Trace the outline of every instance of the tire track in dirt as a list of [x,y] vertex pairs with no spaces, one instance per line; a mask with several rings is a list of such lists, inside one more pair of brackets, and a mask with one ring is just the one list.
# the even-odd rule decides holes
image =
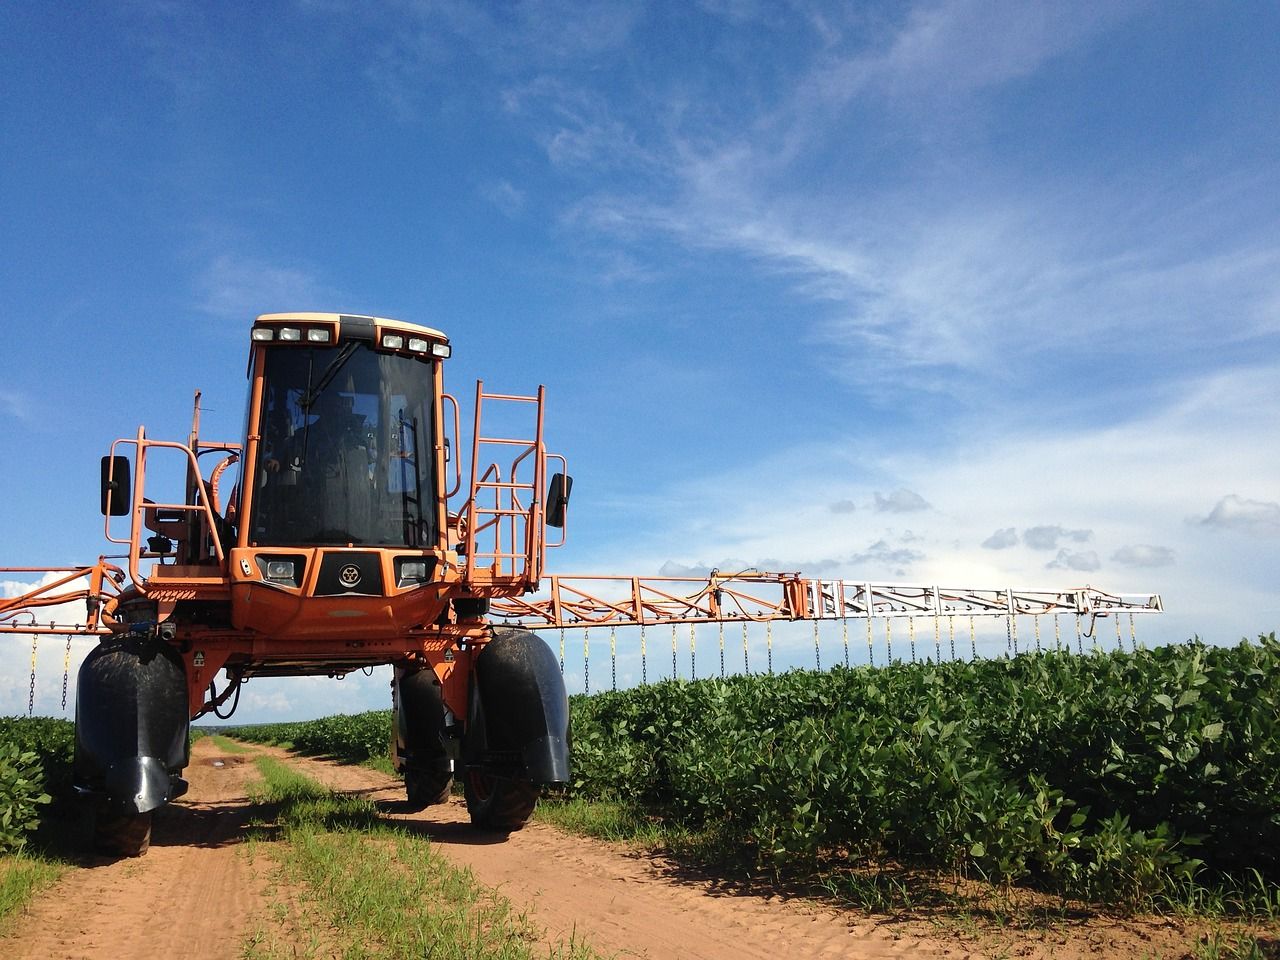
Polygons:
[[305,758],[268,748],[269,753],[289,762],[304,774],[336,790],[367,795],[389,816],[435,841],[438,850],[453,863],[470,868],[479,882],[509,898],[517,910],[528,910],[535,925],[545,928],[549,941],[577,936],[607,954],[646,960],[776,960],[777,956],[863,960],[948,957],[963,960],[979,956],[960,944],[896,933],[867,918],[775,896],[766,897],[683,875],[668,861],[595,840],[570,835],[546,824],[532,823],[508,837],[473,830],[460,799],[419,812],[406,812],[402,784],[394,778],[363,767]]
[[191,785],[189,793],[155,814],[151,847],[146,856],[116,860],[88,856],[36,900],[18,920],[10,936],[0,939],[0,955],[9,960],[150,960],[160,957],[198,957],[202,960],[234,960],[242,956],[243,941],[264,907],[264,877],[242,852],[241,842],[253,811],[245,786],[258,777],[253,766],[245,763],[245,755],[223,753],[206,737],[193,744],[191,764],[185,773]]

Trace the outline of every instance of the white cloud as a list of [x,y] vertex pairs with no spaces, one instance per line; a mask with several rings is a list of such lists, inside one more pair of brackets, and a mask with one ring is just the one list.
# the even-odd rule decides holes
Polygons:
[[1053,526],[1043,525],[1029,528],[1025,530],[1022,537],[1024,544],[1034,549],[1047,550],[1054,550],[1058,548],[1059,541],[1064,540],[1076,543],[1084,543],[1090,541],[1093,536],[1093,531],[1085,529],[1068,530],[1060,526]]
[[985,549],[998,550],[1007,549],[1017,545],[1018,539],[1015,527],[997,529],[992,535],[982,542],[981,546]]
[[1173,564],[1175,560],[1175,552],[1168,547],[1145,544],[1134,544],[1122,547],[1113,554],[1112,559],[1126,566],[1147,568],[1168,566]]
[[1197,521],[1204,526],[1239,531],[1257,535],[1272,536],[1280,535],[1280,503],[1248,499],[1235,494],[1231,494],[1221,498],[1208,515]]
[[890,512],[895,513],[920,511],[929,509],[930,505],[923,497],[913,491],[904,488],[900,488],[883,497],[877,490],[874,497],[875,509],[879,512]]
[[828,506],[832,513],[845,514],[856,512],[856,505],[852,500],[846,499],[833,502]]
[[[915,582],[962,586],[1016,586],[1030,589],[1078,587],[1083,572],[1093,586],[1116,592],[1159,592],[1167,613],[1142,622],[1148,639],[1184,640],[1196,633],[1214,642],[1230,642],[1280,625],[1280,608],[1272,572],[1280,563],[1277,537],[1223,538],[1211,524],[1185,522],[1241,478],[1280,476],[1280,450],[1256,441],[1280,420],[1280,366],[1262,365],[1184,383],[1176,401],[1114,425],[1053,430],[1008,428],[1000,434],[958,426],[954,446],[919,450],[888,449],[871,438],[780,451],[755,465],[687,481],[662,493],[670,508],[661,522],[591,565],[618,571],[654,569],[662,562],[647,559],[662,545],[680,541],[694,555],[755,558],[828,557],[842,563],[837,575],[856,580],[891,576],[900,568]],[[886,530],[866,549],[868,513],[834,514],[829,507],[836,498],[869,498],[886,477],[908,489],[934,490],[932,511],[911,514],[911,532]],[[1033,549],[991,549],[980,546],[992,533],[1035,526],[1047,504],[1082,523],[1055,541],[1064,554],[1046,571],[1044,554]],[[825,470],[794,471],[797,462],[826,465]],[[863,482],[850,484],[850,465],[857,465]],[[1090,530],[1089,549],[1079,548]]]
[[1065,549],[1060,549],[1055,559],[1046,564],[1046,569],[1055,570],[1066,570],[1086,572],[1097,571],[1102,566],[1095,551],[1084,551],[1073,553]]
[[[55,634],[17,634],[0,634],[0,716],[26,714],[32,690],[31,683],[32,643],[34,639],[36,661],[33,712],[39,715],[59,716],[63,714],[62,697],[64,678],[66,682],[66,716],[73,716],[78,669],[85,656],[97,643],[96,638]],[[41,625],[75,626],[85,621],[86,609],[83,599],[36,609],[31,617],[23,616],[2,621],[9,625],[20,626],[37,618]],[[63,577],[63,573],[48,573],[32,581],[0,580],[0,597],[15,597],[30,591],[35,587],[52,584]],[[80,578],[58,589],[60,593],[86,588],[87,580]]]

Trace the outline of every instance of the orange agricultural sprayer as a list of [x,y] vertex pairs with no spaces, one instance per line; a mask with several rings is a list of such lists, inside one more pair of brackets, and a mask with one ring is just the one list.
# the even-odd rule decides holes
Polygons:
[[[246,680],[261,676],[341,675],[384,663],[393,666],[394,764],[404,773],[409,802],[421,806],[446,800],[457,772],[474,825],[507,832],[524,825],[543,787],[569,779],[569,715],[560,663],[528,626],[579,627],[846,617],[1056,614],[1098,615],[1160,611],[1158,595],[1110,595],[1088,588],[1045,592],[961,589],[808,579],[792,574],[754,572],[701,578],[543,577],[546,550],[561,544],[572,483],[564,457],[548,452],[543,437],[543,388],[531,397],[492,393],[477,382],[466,476],[460,454],[459,404],[443,387],[443,365],[452,348],[440,331],[381,318],[320,313],[258,316],[250,333],[248,410],[244,437],[224,443],[201,439],[199,393],[187,442],[153,440],[143,431],[115,442],[100,464],[105,536],[121,550],[84,567],[0,569],[43,581],[18,597],[0,598],[0,634],[89,634],[99,641],[80,667],[76,699],[75,786],[96,805],[98,843],[119,855],[147,849],[152,811],[184,793],[190,720],[211,712],[228,717]],[[151,499],[149,476],[177,475],[174,466],[186,472],[183,494]],[[73,625],[46,619],[51,607],[82,601],[84,617]],[[526,428],[487,433],[493,413]]]

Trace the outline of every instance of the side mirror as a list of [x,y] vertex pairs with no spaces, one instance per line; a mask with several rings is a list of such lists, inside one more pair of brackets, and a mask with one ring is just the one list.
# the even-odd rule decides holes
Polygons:
[[128,458],[123,456],[104,456],[101,460],[101,511],[104,516],[123,516],[129,514],[132,489],[130,463]]
[[548,526],[560,528],[564,528],[566,514],[573,483],[572,477],[559,473],[552,475],[546,502],[545,522]]

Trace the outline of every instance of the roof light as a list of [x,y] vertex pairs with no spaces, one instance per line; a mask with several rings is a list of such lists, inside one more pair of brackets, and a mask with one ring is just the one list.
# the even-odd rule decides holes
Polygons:
[[425,339],[411,337],[408,341],[408,349],[413,352],[426,353],[429,349],[430,343]]
[[404,345],[404,336],[396,334],[384,334],[381,342],[383,347],[389,349],[402,349]]
[[251,337],[253,341],[272,341],[275,337],[275,332],[272,328],[266,327],[256,327],[252,330]]
[[282,341],[297,342],[301,340],[301,331],[299,328],[287,327],[282,327],[279,331],[279,339]]
[[317,343],[327,343],[331,341],[332,334],[330,330],[326,328],[308,328],[307,333],[307,341]]
[[451,355],[451,347],[448,343],[434,342],[431,347],[431,352],[433,356],[440,358],[449,358]]

